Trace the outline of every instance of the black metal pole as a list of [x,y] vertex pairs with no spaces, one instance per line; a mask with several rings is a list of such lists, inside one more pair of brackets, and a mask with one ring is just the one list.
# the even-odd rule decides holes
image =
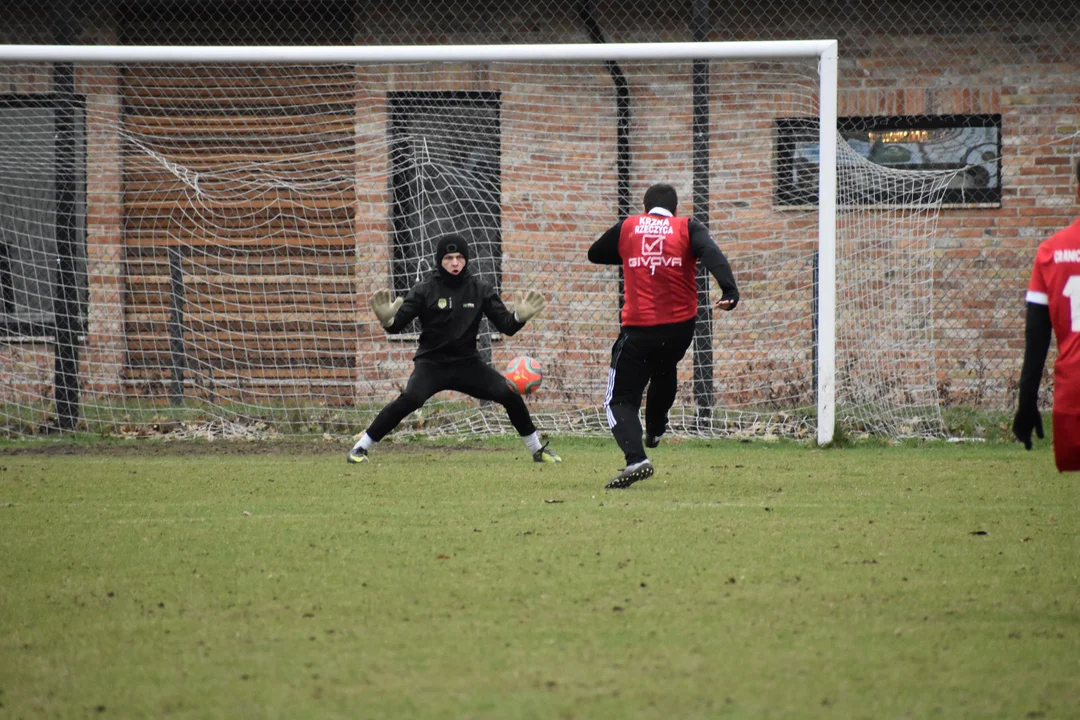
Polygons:
[[[54,396],[56,413],[55,424],[60,431],[75,430],[80,412],[78,367],[79,363],[79,333],[80,328],[76,260],[78,237],[76,211],[76,117],[75,72],[73,63],[53,63],[53,90],[57,97],[55,120],[55,156],[56,170],[55,193],[56,223],[56,279],[53,307],[55,329]],[[54,0],[54,41],[60,45],[72,45],[75,36],[71,0]]]
[[617,62],[607,63],[616,91],[616,110],[617,124],[616,131],[617,153],[616,157],[618,205],[618,214],[620,218],[628,217],[633,211],[630,190],[630,176],[631,162],[630,133],[631,109],[629,85],[624,73]]
[[[709,222],[710,127],[709,97],[710,93],[709,64],[708,60],[695,60],[692,64],[692,111],[693,205],[695,218],[707,226]],[[696,403],[699,423],[705,424],[709,422],[714,401],[713,388],[713,343],[709,272],[703,267],[699,267],[697,280],[698,302],[697,327],[693,343],[693,390]],[[710,0],[694,0],[691,21],[692,37],[695,42],[708,41]]]
[[170,271],[170,320],[169,325],[171,364],[171,385],[170,404],[175,405],[182,405],[184,400],[185,353],[184,332],[185,291],[182,262],[182,250],[178,247],[170,247],[168,251]]
[[[631,180],[630,176],[632,157],[630,141],[631,105],[631,97],[627,78],[619,63],[614,61],[606,61],[605,65],[612,79],[616,94],[616,123],[617,214],[620,219],[628,217],[633,211],[630,190]],[[591,0],[582,0],[578,7],[579,17],[585,26],[587,34],[591,42],[601,44],[607,41],[593,14],[593,6]],[[623,304],[624,278],[621,265],[619,271],[618,293],[620,312]]]

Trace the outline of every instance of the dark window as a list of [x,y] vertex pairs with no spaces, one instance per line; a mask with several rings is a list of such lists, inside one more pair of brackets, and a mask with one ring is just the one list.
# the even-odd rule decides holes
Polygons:
[[73,170],[66,189],[73,191],[74,214],[70,217],[75,287],[66,289],[76,309],[75,331],[85,331],[87,292],[85,242],[85,142],[84,103],[82,98],[62,100],[53,95],[0,95],[0,304],[0,336],[49,336],[55,332],[54,303],[58,292],[59,268],[58,225],[58,198],[65,184],[60,182],[58,149],[60,145],[57,108],[61,102],[75,102]]
[[500,103],[498,92],[399,92],[390,94],[390,154],[391,162],[392,284],[395,294],[402,294],[434,270],[432,255],[436,238],[453,231],[470,241],[470,266],[499,287],[501,283],[501,178]]
[[[1001,204],[1001,115],[924,115],[919,116],[839,117],[838,124],[840,134],[856,154],[883,167],[906,170],[958,170],[944,190],[943,203],[956,205]],[[776,204],[788,206],[816,205],[818,198],[818,118],[780,118],[775,121]],[[868,183],[864,186],[856,185],[839,201],[852,205],[911,205],[925,203],[920,186],[903,183]],[[844,170],[841,154],[839,171]]]

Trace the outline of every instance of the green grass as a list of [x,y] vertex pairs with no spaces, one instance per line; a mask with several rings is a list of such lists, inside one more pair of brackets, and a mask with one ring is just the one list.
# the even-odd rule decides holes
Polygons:
[[555,439],[562,465],[536,466],[516,441],[495,440],[471,446],[379,446],[368,466],[346,466],[343,444],[204,446],[184,444],[7,445],[0,469],[0,717],[98,717],[873,718],[1067,718],[1080,708],[1080,509],[1077,477],[1057,474],[1045,442],[1030,454],[1015,445],[930,445],[812,450],[795,444],[672,442],[653,452],[658,475],[623,492],[601,489],[622,463],[612,441]]
[[[256,436],[311,440],[322,436],[347,437],[369,424],[383,406],[377,403],[332,407],[299,402],[259,403],[223,402],[215,406],[191,397],[180,407],[144,399],[125,398],[118,404],[85,403],[76,428],[64,435],[65,439],[112,439],[159,438],[187,426],[200,426],[212,421],[225,421]],[[934,414],[901,422],[901,433],[914,437],[933,437],[943,433],[947,436],[1010,444],[1015,441],[1011,429],[1014,409],[996,410],[966,406],[942,407],[943,428],[939,427]],[[32,405],[0,403],[0,448],[7,442],[55,434],[55,411],[51,403]],[[769,429],[759,428],[757,433],[778,432],[785,437],[808,437],[814,428],[816,411],[809,409],[744,408],[744,413],[732,413],[730,432],[740,426],[744,433],[763,417],[776,426]],[[434,434],[450,422],[460,423],[462,414],[475,415],[478,409],[475,401],[439,399],[426,405],[423,411],[410,415],[396,431],[399,436],[408,433],[420,438]],[[843,442],[853,438],[865,443],[869,430],[881,419],[871,413],[863,417],[839,417],[835,430],[836,438]],[[607,428],[600,417],[589,423],[575,426],[575,432],[607,437]],[[498,412],[479,423],[501,423],[509,431],[504,415]],[[542,411],[560,414],[559,407],[548,407]],[[1044,411],[1044,419],[1049,433],[1050,414]],[[562,419],[544,427],[556,428]],[[560,410],[574,412],[575,408],[564,407]]]

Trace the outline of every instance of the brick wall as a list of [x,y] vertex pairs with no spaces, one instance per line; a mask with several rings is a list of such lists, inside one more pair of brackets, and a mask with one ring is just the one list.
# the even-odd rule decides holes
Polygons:
[[[1002,202],[999,208],[943,209],[935,233],[934,314],[938,384],[943,403],[1005,410],[1013,406],[1023,346],[1023,298],[1037,244],[1078,216],[1077,191],[1073,168],[1080,154],[1080,77],[1075,44],[1059,44],[1062,28],[1051,22],[1026,25],[1023,32],[978,32],[960,9],[941,8],[932,32],[922,35],[871,38],[853,58],[841,59],[840,115],[907,114],[1001,113],[1002,117]],[[1043,384],[1043,397],[1048,405],[1052,382]],[[949,37],[948,52],[942,52],[942,37]]]
[[[841,38],[839,115],[997,113],[1003,115],[1002,207],[943,210],[935,222],[933,290],[936,380],[943,402],[1001,409],[1011,406],[1022,346],[1023,294],[1036,244],[1077,216],[1076,188],[1071,168],[1080,152],[1080,69],[1075,45],[1061,44],[1068,32],[1055,17],[1032,17],[1012,28],[968,17],[964,8],[935,7],[933,23],[910,28],[900,20],[875,29],[865,15],[837,15],[800,25],[798,11],[786,16],[752,12],[718,25],[712,39],[806,36],[804,32]],[[542,289],[553,298],[551,308],[534,327],[494,348],[496,365],[519,352],[561,343],[551,389],[567,402],[601,394],[608,349],[616,331],[616,276],[610,269],[577,267],[587,243],[615,217],[610,203],[615,183],[613,95],[595,92],[611,83],[600,67],[592,87],[568,88],[552,78],[557,110],[540,123],[509,112],[502,117],[504,135],[522,140],[503,149],[503,287],[512,292],[538,277],[551,279]],[[782,395],[807,403],[809,358],[803,350],[763,351],[761,328],[778,327],[809,337],[812,297],[806,286],[814,224],[807,217],[777,212],[770,206],[771,187],[724,181],[744,163],[737,134],[713,137],[712,154],[716,167],[709,212],[714,231],[731,257],[748,294],[789,290],[793,302],[761,311],[753,327],[718,319],[717,382],[722,401],[749,402]],[[119,207],[124,192],[115,72],[80,72],[82,86],[94,108],[88,127],[88,262],[90,313],[84,360],[87,392],[113,393],[122,377],[126,344],[121,324],[124,238]],[[690,194],[690,105],[685,77],[634,84],[633,207],[648,184],[662,176]],[[385,146],[369,141],[356,144],[356,291],[361,298],[387,282],[389,213]],[[510,69],[497,83],[483,69],[464,74],[433,66],[423,75],[378,68],[357,74],[356,136],[377,138],[386,128],[385,90],[500,90],[506,108],[518,105],[525,87]],[[389,399],[409,369],[412,345],[388,341],[359,301],[354,397]],[[784,112],[801,113],[802,103],[770,88],[737,95],[717,83],[710,112],[721,131],[725,116],[767,124],[790,101]],[[686,25],[628,13],[616,22],[614,11],[605,16],[613,40],[685,40]],[[47,345],[9,347],[0,366],[7,378],[26,375],[38,394],[50,369]],[[584,39],[576,23],[555,17],[548,26],[526,8],[520,11],[514,37],[578,43]],[[432,18],[411,18],[403,11],[397,22],[355,20],[360,42],[401,41],[394,29],[419,42],[414,26]],[[4,75],[8,92],[42,92],[48,75],[40,67]],[[429,36],[449,43],[498,33],[465,23]],[[115,38],[114,20],[102,15],[86,25],[84,40]],[[574,118],[578,112],[612,119],[586,135]],[[592,297],[590,315],[566,322],[567,311]],[[766,273],[758,269],[767,252],[779,268]],[[11,33],[41,25],[24,17]],[[746,378],[754,376],[756,390],[747,395]],[[784,247],[774,247],[778,235],[789,238]],[[803,12],[825,12],[812,3]],[[626,64],[633,83],[636,67]]]

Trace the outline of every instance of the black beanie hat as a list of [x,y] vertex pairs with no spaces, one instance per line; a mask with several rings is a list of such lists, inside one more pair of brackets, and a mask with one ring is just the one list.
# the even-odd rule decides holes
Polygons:
[[452,233],[442,236],[437,243],[435,256],[436,264],[440,265],[444,256],[448,254],[457,253],[461,254],[468,263],[469,257],[468,241],[460,235]]
[[[464,237],[453,233],[441,236],[437,242],[435,256],[435,267],[443,282],[450,286],[456,287],[465,281],[469,271],[469,251],[468,244]],[[465,267],[460,274],[456,276],[446,271],[441,264],[444,256],[453,253],[459,253],[466,259]]]

